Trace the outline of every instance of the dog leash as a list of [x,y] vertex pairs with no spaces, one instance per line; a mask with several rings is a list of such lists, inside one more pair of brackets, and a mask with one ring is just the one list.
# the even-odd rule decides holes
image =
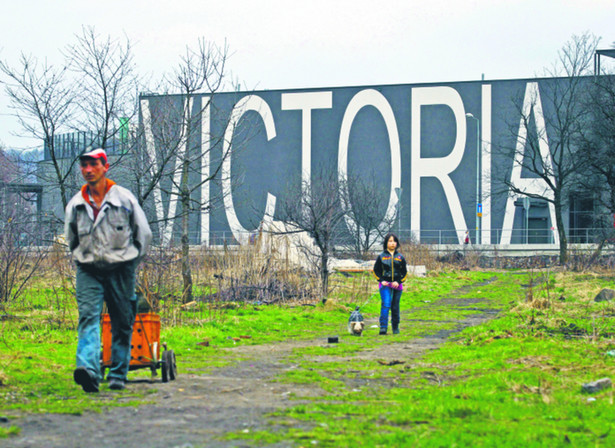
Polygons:
[[356,307],[354,311],[358,311],[370,302],[373,297],[379,294],[379,292],[375,292],[377,293],[374,293],[365,300],[361,305]]

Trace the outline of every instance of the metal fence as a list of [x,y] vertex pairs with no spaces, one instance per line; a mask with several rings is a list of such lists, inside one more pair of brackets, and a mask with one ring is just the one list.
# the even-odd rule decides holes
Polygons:
[[[500,245],[503,236],[510,239],[510,245],[546,244],[559,245],[555,243],[558,237],[555,231],[550,229],[536,229],[532,230],[518,229],[492,229],[490,233],[491,245]],[[402,241],[434,245],[445,245],[462,244],[466,230],[418,230],[403,229],[399,231],[394,231]],[[615,239],[615,229],[607,228],[576,228],[578,229],[567,229],[566,236],[569,244],[595,244],[605,240]],[[256,233],[250,233],[240,234],[237,239],[231,231],[212,231],[210,234],[209,245],[215,246],[229,244],[246,243],[255,237]],[[470,244],[477,245],[476,240],[477,232],[474,230],[469,231]],[[336,244],[341,245],[348,244],[348,236],[337,238]],[[196,233],[191,235],[190,241],[198,241]],[[484,237],[484,232],[479,236]]]

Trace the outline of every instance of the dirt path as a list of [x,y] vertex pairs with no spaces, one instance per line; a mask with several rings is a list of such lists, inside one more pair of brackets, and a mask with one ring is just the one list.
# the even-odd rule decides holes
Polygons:
[[[265,414],[298,403],[296,399],[289,399],[291,385],[271,381],[276,375],[298,367],[287,359],[294,348],[327,344],[325,337],[309,341],[292,341],[270,345],[242,346],[231,349],[246,355],[249,360],[240,362],[232,366],[218,369],[209,375],[198,375],[181,372],[176,381],[165,383],[134,382],[128,385],[132,389],[157,389],[150,397],[153,404],[146,404],[135,407],[115,407],[104,413],[87,412],[80,416],[52,414],[31,415],[4,423],[21,426],[21,435],[7,439],[0,439],[0,447],[23,448],[83,448],[87,447],[124,448],[221,447],[250,446],[237,441],[230,442],[218,441],[219,437],[229,432],[267,429]],[[457,322],[454,330],[442,331],[413,340],[396,340],[394,336],[386,336],[390,340],[376,350],[364,350],[358,354],[353,353],[353,359],[373,360],[378,359],[402,360],[407,365],[427,351],[436,349],[452,335],[470,326],[478,325],[495,316],[498,310],[487,309],[488,305],[477,299],[456,299],[454,292],[446,302],[451,307],[473,305],[479,313]],[[292,392],[299,396],[314,396],[322,393],[317,385],[293,385]],[[357,379],[348,382],[348,387],[369,387],[369,380]],[[413,318],[409,313],[401,319],[410,326]],[[275,447],[293,446],[290,442]],[[103,388],[101,394],[112,394]],[[376,320],[367,322],[369,328]]]

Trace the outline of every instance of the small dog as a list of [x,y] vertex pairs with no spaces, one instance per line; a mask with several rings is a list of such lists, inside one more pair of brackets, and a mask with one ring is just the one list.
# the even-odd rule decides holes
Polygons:
[[359,310],[358,306],[351,314],[348,323],[348,330],[351,335],[361,336],[364,329],[365,324],[364,319]]

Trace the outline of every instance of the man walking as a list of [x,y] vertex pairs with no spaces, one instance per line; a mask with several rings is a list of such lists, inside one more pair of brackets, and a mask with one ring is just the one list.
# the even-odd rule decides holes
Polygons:
[[100,367],[100,318],[104,301],[107,305],[111,321],[112,343],[111,351],[112,365],[108,372],[109,388],[117,390],[124,389],[130,361],[132,332],[136,314],[137,304],[135,293],[136,269],[139,262],[146,254],[152,235],[145,214],[132,193],[106,177],[109,166],[106,153],[103,149],[97,149],[80,155],[81,172],[86,183],[67,205],[65,213],[65,237],[76,265],[76,296],[79,310],[78,341],[74,379],[86,392],[98,392],[101,378]]

